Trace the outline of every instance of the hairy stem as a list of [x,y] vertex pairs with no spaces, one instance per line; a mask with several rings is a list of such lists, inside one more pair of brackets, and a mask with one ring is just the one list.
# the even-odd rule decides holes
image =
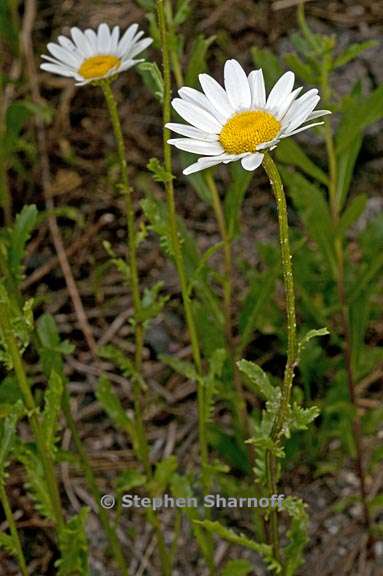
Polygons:
[[[282,270],[286,302],[287,328],[288,342],[287,359],[281,393],[281,398],[278,412],[274,421],[271,433],[272,440],[276,443],[280,442],[288,412],[295,368],[297,360],[297,348],[295,298],[293,274],[289,242],[287,208],[283,185],[277,167],[267,152],[264,157],[263,165],[268,177],[277,203]],[[277,513],[274,508],[271,512],[271,536],[275,558],[280,561],[280,547],[278,529],[278,518]],[[273,494],[276,488],[277,480],[276,460],[274,455],[267,451],[266,460],[269,488]]]
[[23,576],[28,576],[29,572],[26,563],[19,536],[14,518],[9,501],[6,491],[4,487],[2,479],[0,481],[0,501],[3,507],[5,515],[9,528],[16,550],[17,554],[17,558],[22,575]]
[[[171,176],[165,183],[167,200],[169,229],[173,253],[180,284],[186,321],[192,348],[193,359],[197,372],[202,376],[202,366],[200,348],[188,287],[184,261],[178,229],[173,182]],[[157,0],[157,9],[161,43],[164,85],[163,110],[163,121],[165,126],[171,119],[171,72],[169,50],[169,41],[165,13],[164,0]],[[203,487],[205,493],[209,493],[210,485],[210,475],[208,469],[209,457],[205,413],[205,398],[204,389],[201,379],[197,381],[199,441]],[[167,141],[170,136],[169,130],[164,127],[163,132],[163,148],[165,169],[170,176],[172,173],[172,157],[171,148]],[[206,558],[211,575],[215,574],[213,555],[212,539],[210,535],[206,534],[208,554]]]
[[[135,367],[137,374],[132,381],[135,418],[135,423],[137,428],[138,454],[148,479],[152,479],[152,469],[149,456],[149,448],[144,426],[142,404],[142,391],[140,374],[142,370],[143,339],[144,335],[141,313],[142,309],[137,261],[137,238],[133,198],[133,191],[130,185],[127,167],[126,154],[120,119],[116,103],[109,80],[100,81],[110,115],[116,141],[121,173],[121,188],[125,202],[128,230],[128,242],[130,275],[134,315],[135,351]],[[170,563],[161,526],[157,515],[153,513],[150,518],[156,534],[163,575],[170,576],[171,572]]]

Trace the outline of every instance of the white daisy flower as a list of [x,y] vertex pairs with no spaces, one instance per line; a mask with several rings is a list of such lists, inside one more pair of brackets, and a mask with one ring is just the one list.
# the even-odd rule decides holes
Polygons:
[[64,36],[58,36],[58,43],[49,43],[47,47],[52,56],[42,55],[43,59],[47,61],[41,65],[41,69],[58,75],[75,78],[77,85],[84,85],[90,82],[107,78],[129,69],[141,60],[134,59],[137,55],[147,48],[152,42],[152,38],[142,38],[144,31],[138,31],[138,24],[132,24],[120,38],[120,29],[117,25],[111,31],[107,24],[103,23],[98,26],[97,32],[91,29],[83,31],[75,27],[71,28],[71,39]]
[[280,140],[323,122],[307,123],[331,112],[327,110],[314,110],[320,99],[317,89],[310,90],[298,98],[302,88],[293,89],[295,77],[292,72],[287,72],[276,82],[267,99],[262,69],[253,71],[247,76],[239,63],[235,60],[227,60],[224,69],[224,79],[225,89],[208,74],[200,74],[199,79],[203,92],[185,86],[179,90],[179,97],[172,100],[173,107],[182,118],[190,124],[167,123],[166,127],[184,137],[167,140],[169,143],[182,150],[202,155],[197,162],[187,167],[183,172],[187,175],[220,164],[240,160],[244,169],[252,171],[259,167],[265,155],[260,151],[274,148]]

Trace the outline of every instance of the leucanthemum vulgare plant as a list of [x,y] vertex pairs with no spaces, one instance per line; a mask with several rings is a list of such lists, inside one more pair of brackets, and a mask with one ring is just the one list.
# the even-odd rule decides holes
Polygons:
[[[58,37],[59,44],[48,43],[48,50],[55,56],[56,60],[45,56],[49,63],[42,63],[41,68],[47,71],[72,77],[82,86],[90,83],[102,88],[112,125],[117,146],[121,181],[117,186],[124,199],[128,239],[128,262],[115,257],[112,246],[105,244],[112,261],[123,274],[131,291],[134,312],[131,321],[134,330],[135,348],[133,361],[123,358],[123,354],[118,350],[110,347],[99,351],[100,355],[113,361],[126,374],[130,376],[132,383],[134,403],[134,419],[125,414],[107,379],[101,377],[97,391],[97,397],[112,419],[129,434],[138,459],[142,465],[146,477],[139,482],[146,482],[153,496],[157,493],[158,487],[149,456],[149,447],[143,420],[143,396],[146,386],[142,373],[142,359],[145,325],[158,314],[167,298],[159,295],[161,285],[157,284],[142,296],[140,288],[137,259],[137,250],[140,239],[135,214],[133,190],[129,181],[127,158],[120,118],[111,85],[116,76],[143,60],[134,58],[152,43],[152,38],[142,38],[144,31],[138,31],[138,24],[132,24],[121,37],[118,25],[111,31],[104,22],[99,27],[97,33],[88,29],[83,32],[76,28],[71,29],[72,40],[62,36]],[[154,511],[148,511],[148,518],[156,533],[158,549],[163,575],[171,575],[171,560],[158,517]]]
[[[307,340],[316,335],[327,334],[326,329],[311,332],[300,343],[297,338],[294,284],[289,239],[286,201],[282,183],[278,170],[267,150],[273,150],[280,140],[322,123],[306,123],[330,113],[326,110],[313,111],[320,99],[316,88],[298,98],[301,88],[293,90],[294,74],[288,71],[278,80],[267,99],[262,70],[253,71],[247,76],[237,60],[228,60],[224,68],[225,90],[212,78],[206,74],[198,76],[204,93],[186,87],[179,90],[180,97],[172,101],[173,108],[189,125],[168,122],[165,126],[187,138],[168,139],[168,143],[186,151],[205,155],[183,171],[185,175],[224,163],[240,160],[244,170],[252,171],[262,164],[267,174],[277,203],[283,280],[285,289],[288,344],[287,359],[282,389],[274,388],[269,382],[267,376],[258,366],[244,360],[238,363],[239,370],[252,381],[266,401],[267,408],[261,426],[249,440],[258,450],[257,461],[262,460],[260,467],[265,466],[261,482],[271,495],[276,493],[279,472],[277,462],[283,455],[283,438],[289,436],[292,430],[306,427],[318,413],[316,409],[306,410],[290,403],[295,369],[298,363],[300,350]],[[278,573],[282,563],[290,563],[290,558],[283,559],[280,550],[277,512],[273,509],[270,514],[270,536],[275,563],[271,564]],[[207,528],[220,534],[220,527],[207,520],[202,524]],[[286,506],[302,512],[301,504],[290,500]]]
[[[57,468],[66,458],[80,469],[105,534],[113,564],[123,576],[135,573],[135,562],[120,541],[118,529],[130,525],[122,516],[121,495],[135,491],[154,498],[169,491],[173,497],[184,498],[219,492],[227,496],[269,498],[285,490],[280,480],[283,462],[292,462],[292,447],[315,436],[340,437],[358,464],[365,523],[370,529],[372,516],[366,491],[366,467],[362,457],[361,419],[345,400],[342,385],[348,384],[353,408],[359,408],[354,384],[367,375],[379,354],[368,355],[361,342],[366,331],[368,311],[359,319],[360,302],[372,302],[373,281],[383,265],[378,249],[379,227],[373,223],[359,238],[365,260],[360,267],[349,267],[346,232],[366,205],[360,194],[348,206],[347,197],[364,127],[383,116],[381,87],[365,98],[357,85],[352,95],[335,104],[330,85],[330,73],[368,46],[355,46],[336,56],[334,40],[311,33],[301,13],[302,35],[294,35],[293,42],[300,54],[284,54],[288,73],[267,49],[252,49],[255,68],[248,75],[236,59],[227,60],[223,68],[223,86],[207,73],[207,51],[214,38],[196,35],[189,49],[181,31],[192,11],[189,1],[139,0],[147,12],[155,49],[161,49],[162,71],[156,63],[145,61],[139,55],[153,42],[134,23],[124,32],[102,23],[97,30],[72,28],[69,37],[60,36],[57,43],[50,43],[41,69],[73,80],[83,91],[102,89],[117,143],[119,173],[115,187],[122,196],[127,224],[127,259],[118,256],[114,243],[103,243],[109,264],[117,268],[132,297],[128,346],[109,345],[98,349],[99,356],[132,384],[123,401],[106,375],[100,378],[95,395],[114,427],[128,436],[138,464],[117,475],[113,482],[117,505],[114,513],[100,506],[100,489],[71,410],[65,355],[73,353],[73,346],[61,339],[55,321],[48,313],[33,321],[33,300],[25,300],[22,293],[26,244],[41,217],[33,206],[25,206],[11,227],[0,234],[0,359],[8,373],[0,390],[0,496],[8,531],[0,536],[0,545],[16,558],[23,576],[28,574],[28,557],[12,511],[13,504],[7,485],[7,467],[15,459],[25,468],[27,490],[36,503],[36,510],[57,530],[57,566],[58,576],[89,575],[86,506],[70,518],[62,503]],[[286,496],[282,508],[246,510],[245,533],[240,533],[228,512],[193,507],[164,514],[146,508],[146,517],[155,534],[158,573],[171,576],[183,549],[178,546],[186,517],[200,553],[192,565],[196,575],[207,569],[210,575],[250,574],[259,567],[259,556],[269,573],[295,575],[303,560],[303,551],[308,539],[308,514],[303,500]],[[147,383],[144,370],[144,338],[149,324],[169,304],[160,282],[143,291],[138,272],[138,251],[149,230],[159,235],[162,252],[175,264],[191,349],[183,355],[158,355],[166,373],[171,370],[196,383],[199,456],[200,467],[181,472],[175,455],[162,458],[151,453],[145,421]],[[141,206],[143,214],[138,223],[135,207],[138,195],[133,190],[121,121],[116,102],[114,80],[133,67],[162,106],[163,162],[153,157],[147,164],[154,182],[144,181]],[[236,259],[233,244],[240,234],[241,205],[246,195],[254,194],[254,171],[265,171],[274,194],[280,240],[258,248],[267,268],[259,271]],[[187,183],[213,211],[220,240],[203,252],[176,209]],[[262,332],[262,321],[273,334],[275,347],[287,356],[283,378],[275,376],[280,366],[263,371],[266,354],[257,364],[244,358],[254,358],[255,333]],[[325,135],[330,174],[314,163],[293,136],[309,128]],[[319,412],[307,388],[334,375],[334,385],[322,404],[322,419],[312,434],[310,425]],[[289,230],[283,181],[312,242],[308,243],[299,229]],[[228,541],[233,556],[222,569],[217,563],[214,547],[218,538]],[[76,455],[62,451],[59,440],[64,419],[73,439]],[[326,108],[342,113],[339,131],[334,137],[329,110],[316,110],[321,97]],[[235,293],[239,264],[250,287],[244,299]],[[329,362],[323,360],[326,350],[313,337],[327,335],[328,324],[333,345]],[[19,423],[31,434],[29,443],[17,436]],[[297,331],[294,279],[298,287],[300,313]],[[284,297],[275,297],[278,278],[283,277]],[[294,88],[295,76],[311,89]],[[293,385],[298,366],[301,387]],[[35,386],[35,358],[39,383]],[[365,239],[372,234],[374,248]],[[320,247],[314,255],[312,241]],[[165,200],[159,199],[163,185]],[[130,399],[132,410],[124,408]]]

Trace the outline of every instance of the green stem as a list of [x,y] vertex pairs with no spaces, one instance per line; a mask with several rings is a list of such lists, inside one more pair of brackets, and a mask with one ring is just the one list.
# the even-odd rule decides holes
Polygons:
[[6,491],[5,490],[2,480],[0,480],[0,500],[2,504],[11,535],[17,552],[17,558],[20,568],[21,572],[23,576],[28,576],[28,570],[25,559],[16,525],[12,512]]
[[107,511],[101,506],[100,502],[101,494],[97,485],[96,479],[76,426],[76,423],[73,417],[70,405],[70,399],[68,391],[66,387],[64,387],[62,402],[63,413],[74,442],[76,449],[78,453],[81,467],[88,486],[96,503],[100,520],[110,545],[115,561],[123,576],[129,576],[129,572],[115,528],[111,525]]
[[14,369],[23,397],[25,405],[29,413],[29,420],[35,439],[44,471],[46,481],[56,525],[59,531],[64,526],[64,519],[57,480],[53,461],[49,452],[46,447],[37,408],[32,394],[16,339],[12,331],[7,304],[0,299],[0,326],[10,355],[12,359]]
[[[293,274],[289,242],[287,208],[283,185],[277,168],[269,154],[265,153],[263,165],[268,177],[277,203],[282,270],[286,300],[288,344],[287,359],[281,393],[281,398],[278,412],[274,421],[271,433],[271,439],[276,443],[280,442],[284,424],[287,418],[294,375],[294,371],[297,361],[297,349],[295,298]],[[274,455],[267,451],[266,456],[267,473],[270,493],[274,493],[276,488],[277,480],[276,460]],[[278,519],[277,512],[274,508],[271,512],[271,537],[275,557],[279,561],[281,556],[278,529]]]
[[[135,367],[137,374],[132,380],[133,397],[137,435],[139,457],[149,481],[153,478],[149,455],[149,448],[144,426],[142,407],[142,392],[140,375],[142,368],[143,338],[144,334],[141,313],[142,309],[137,261],[137,239],[133,198],[133,191],[130,185],[127,167],[125,146],[122,131],[121,124],[116,102],[111,88],[110,81],[106,80],[100,82],[110,115],[117,145],[121,174],[122,184],[121,188],[124,196],[128,228],[128,240],[129,260],[134,316],[135,346]],[[170,559],[167,552],[164,538],[158,517],[154,512],[150,518],[156,533],[162,569],[164,576],[170,576],[171,572]]]
[[[191,344],[194,363],[198,373],[202,376],[202,366],[200,348],[188,287],[184,261],[178,229],[173,182],[171,177],[165,184],[167,200],[169,229],[176,267],[180,284],[186,321]],[[163,110],[163,121],[165,125],[171,120],[171,74],[169,50],[169,41],[165,13],[164,0],[157,0],[157,11],[161,42],[164,85]],[[208,467],[209,459],[205,412],[205,397],[202,377],[197,380],[197,391],[199,438],[199,443],[202,473],[202,481],[204,492],[209,493],[211,483]],[[170,136],[169,130],[163,126],[163,149],[165,170],[172,175],[172,156],[171,147],[167,142]],[[213,555],[213,542],[210,534],[206,534],[208,552],[206,559],[211,576],[215,574]]]

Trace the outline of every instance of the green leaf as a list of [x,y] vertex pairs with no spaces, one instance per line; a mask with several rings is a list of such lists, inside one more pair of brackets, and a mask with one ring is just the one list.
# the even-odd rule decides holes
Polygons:
[[186,21],[189,17],[191,13],[192,9],[191,4],[191,0],[178,0],[174,17],[173,22],[174,26],[177,28]]
[[9,535],[2,531],[1,533],[0,531],[0,548],[3,548],[8,554],[17,558],[18,556],[18,551],[17,546],[13,538]]
[[37,321],[37,332],[39,340],[39,354],[45,376],[49,378],[53,370],[62,378],[64,377],[63,368],[64,368],[62,356],[72,353],[75,347],[66,340],[61,341],[58,329],[54,318],[48,314],[43,314]]
[[263,398],[267,400],[272,400],[275,395],[275,388],[270,382],[269,378],[265,372],[256,364],[252,362],[243,359],[236,363],[238,367],[241,372],[246,375],[251,384],[253,384],[256,391]]
[[280,142],[276,150],[276,155],[277,159],[285,164],[296,166],[304,172],[326,186],[328,186],[328,177],[320,168],[313,163],[303,150],[301,146],[293,139],[285,139]]
[[350,61],[358,57],[361,53],[370,48],[376,47],[379,43],[375,40],[369,40],[364,42],[354,43],[348,46],[335,60],[333,64],[333,68],[337,68],[346,64]]
[[308,541],[308,527],[309,521],[308,516],[305,510],[305,504],[299,499],[291,497],[287,497],[283,503],[283,509],[286,510],[291,518],[291,526],[287,532],[288,544],[284,547],[285,565],[285,572],[286,576],[295,576],[297,569],[303,564],[303,551]]
[[160,355],[160,360],[165,364],[171,367],[174,371],[190,380],[198,381],[199,377],[195,369],[193,364],[190,362],[182,360],[174,356],[166,355]]
[[1,421],[0,426],[0,482],[2,482],[2,477],[7,461],[8,455],[12,448],[16,432],[16,426],[18,421],[24,410],[22,401],[18,401],[12,408],[12,412]]
[[204,389],[204,413],[206,422],[210,422],[212,419],[212,415],[214,407],[214,402],[218,389],[218,383],[221,376],[227,354],[225,349],[221,348],[214,351],[209,360],[209,370],[208,375],[203,377],[202,381]]
[[293,404],[289,409],[288,419],[287,420],[284,428],[284,432],[285,436],[289,438],[292,431],[305,430],[309,427],[313,420],[319,416],[320,412],[319,408],[315,406],[310,407],[306,409],[301,407],[297,403],[293,403]]
[[59,418],[61,407],[61,401],[64,387],[62,377],[54,371],[52,371],[48,383],[48,388],[45,394],[45,405],[42,417],[42,430],[47,450],[53,455],[55,447],[57,429],[59,424]]
[[329,334],[329,333],[328,329],[324,327],[325,328],[317,329],[313,329],[306,333],[300,340],[298,344],[298,359],[310,340],[316,337],[324,336]]
[[370,125],[375,123],[383,118],[383,84],[366,96],[355,96],[347,106],[342,117],[341,122],[337,131],[336,140],[336,144],[337,154],[339,154],[349,147],[355,139],[360,137],[364,130]]
[[32,449],[24,445],[17,448],[17,456],[23,465],[26,471],[27,479],[25,484],[32,497],[35,502],[36,509],[45,517],[54,522],[55,520],[55,515],[47,487],[45,475],[43,467],[39,457]]
[[163,102],[164,89],[163,78],[162,74],[156,63],[147,61],[139,63],[137,67],[145,85],[158,100],[159,102]]
[[304,62],[297,53],[293,52],[282,55],[285,65],[294,72],[301,80],[307,84],[315,84],[317,80],[316,72],[308,62]]
[[253,572],[253,566],[248,560],[242,559],[244,560],[229,560],[221,572],[221,576],[247,576]]
[[105,376],[101,376],[98,382],[96,390],[96,397],[108,415],[117,427],[128,432],[131,435],[132,439],[136,437],[134,429],[134,423],[131,417],[126,412],[122,406],[118,397],[112,388],[110,381]]
[[240,342],[239,351],[242,353],[254,337],[254,332],[267,304],[274,293],[276,281],[279,273],[280,265],[278,260],[277,266],[262,273],[257,273],[251,283],[249,291],[243,303],[240,313],[239,320]]
[[144,323],[146,328],[147,323],[155,318],[159,315],[167,301],[169,300],[169,295],[159,295],[159,293],[163,287],[163,282],[158,282],[149,288],[145,288],[142,299],[141,305],[141,309],[138,315],[136,316],[135,321],[140,320]]
[[109,241],[104,241],[103,246],[109,257],[111,262],[121,274],[123,277],[125,282],[129,287],[130,281],[131,276],[129,264],[123,259],[118,257],[113,250],[111,245]]
[[153,486],[154,492],[158,495],[164,493],[171,480],[177,469],[177,461],[176,457],[172,455],[164,459],[156,465],[153,481]]
[[237,534],[232,530],[225,527],[217,521],[203,520],[204,521],[194,520],[195,523],[212,533],[232,543],[254,551],[260,555],[271,572],[277,574],[281,574],[281,566],[279,562],[274,559],[271,546],[264,544],[258,543],[248,538],[243,534]]
[[317,186],[310,182],[302,175],[296,172],[291,172],[286,169],[281,167],[280,169],[283,179],[286,184],[289,193],[293,200],[294,205],[299,212],[308,233],[318,245],[327,262],[330,271],[336,278],[336,258],[333,239],[333,230],[332,221],[328,206],[321,191]]
[[125,353],[115,346],[111,344],[102,347],[98,349],[98,355],[102,358],[107,360],[113,363],[121,372],[126,378],[132,377],[137,375],[136,370],[131,360],[127,357]]
[[[193,507],[187,507],[182,510],[191,523],[194,535],[202,551],[205,558],[210,558],[210,550],[203,530],[193,521],[198,519],[199,511]],[[170,480],[172,495],[176,498],[183,498],[188,499],[194,497],[193,491],[189,480],[186,476],[177,474],[176,473],[171,476]]]
[[147,165],[148,170],[153,174],[153,179],[157,182],[161,182],[163,183],[171,181],[175,177],[168,172],[167,172],[163,164],[156,158],[151,158]]
[[36,225],[37,217],[38,213],[35,205],[26,205],[16,217],[15,222],[12,228],[8,230],[8,257],[7,257],[10,275],[15,279],[16,283],[19,283],[23,277],[23,267],[22,263],[25,252],[25,247]]
[[357,221],[364,211],[366,207],[368,198],[366,194],[359,194],[352,200],[343,213],[340,219],[337,231],[337,235],[341,237],[345,235],[350,227]]
[[339,208],[342,209],[348,194],[352,180],[355,165],[362,143],[362,136],[358,136],[352,141],[347,148],[344,149],[337,159],[337,189],[336,194]]
[[56,561],[55,565],[57,569],[57,576],[88,576],[90,573],[88,558],[88,545],[86,533],[86,523],[89,510],[83,507],[80,512],[69,520],[59,534],[59,545],[61,554],[61,558]]
[[206,58],[208,49],[215,39],[215,35],[208,38],[206,38],[201,34],[194,39],[188,60],[185,77],[185,85],[190,86],[196,86],[198,75],[206,70],[207,68]]
[[120,494],[121,493],[128,492],[134,488],[144,485],[148,481],[145,475],[141,473],[137,470],[127,470],[118,475],[116,479],[116,488]]

